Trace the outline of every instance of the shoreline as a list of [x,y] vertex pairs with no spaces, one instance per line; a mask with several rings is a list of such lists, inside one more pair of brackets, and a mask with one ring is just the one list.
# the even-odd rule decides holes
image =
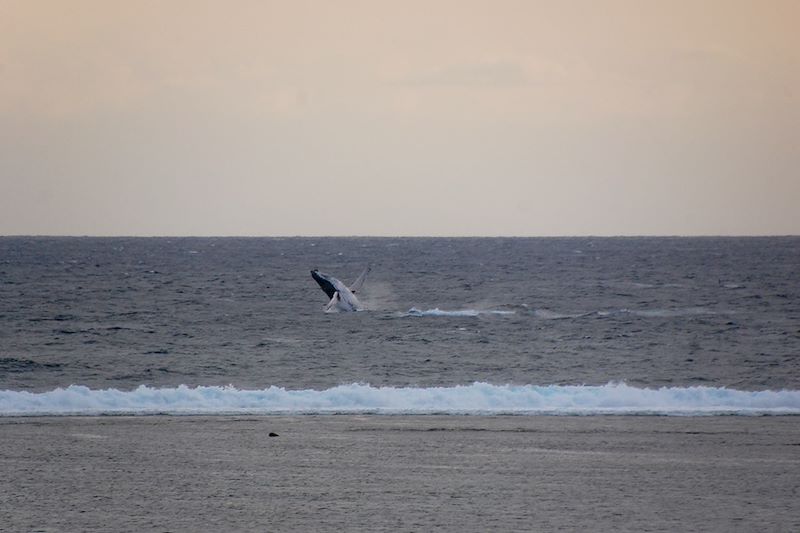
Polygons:
[[0,510],[0,530],[168,531],[259,530],[368,530],[519,531],[565,529],[614,530],[800,530],[800,418],[791,415],[686,417],[633,415],[620,416],[338,415],[178,415],[0,418],[0,461],[5,475],[0,483],[4,504]]

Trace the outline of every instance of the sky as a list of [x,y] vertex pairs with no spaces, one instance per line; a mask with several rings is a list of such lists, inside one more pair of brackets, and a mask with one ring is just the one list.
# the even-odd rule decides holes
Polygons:
[[364,235],[497,236],[626,235],[800,235],[800,4],[796,0],[471,1],[374,1],[0,0],[0,235]]

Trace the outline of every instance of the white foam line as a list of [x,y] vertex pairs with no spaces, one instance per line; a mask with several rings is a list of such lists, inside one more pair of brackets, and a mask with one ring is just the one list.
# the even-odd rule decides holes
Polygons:
[[231,386],[210,386],[163,388],[139,387],[130,391],[111,389],[94,390],[76,385],[40,393],[0,390],[0,416],[127,414],[223,414],[246,413],[279,414],[356,413],[399,414],[537,414],[562,415],[625,414],[690,415],[731,414],[742,415],[761,414],[800,415],[800,390],[746,391],[709,387],[674,387],[654,389],[632,387],[625,384],[610,384],[599,386],[577,386],[495,385],[482,383],[460,386],[420,388],[373,387],[365,384],[343,385],[323,390],[291,390],[275,386],[260,390],[241,390]]
[[473,309],[451,310],[442,310],[438,308],[423,310],[412,307],[408,312],[403,314],[403,316],[422,317],[428,316],[439,317],[473,317],[481,315],[511,315],[515,314],[515,311],[500,310],[479,310]]

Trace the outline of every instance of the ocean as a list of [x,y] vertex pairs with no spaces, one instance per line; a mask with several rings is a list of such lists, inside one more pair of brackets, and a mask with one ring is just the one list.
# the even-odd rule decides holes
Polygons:
[[[800,238],[647,238],[102,238],[0,237],[0,461],[6,473],[0,492],[0,531],[124,530],[556,530],[793,530],[798,524],[800,476]],[[372,270],[358,296],[366,310],[352,313],[324,313],[328,299],[309,274],[315,267],[350,284],[367,265]]]
[[[800,238],[100,238],[42,238],[0,237],[0,415],[111,413],[308,413],[351,412],[428,414],[433,413],[615,413],[619,414],[770,413],[800,414]],[[328,299],[309,275],[316,267],[350,283],[367,264],[373,268],[361,294],[364,312],[330,314],[322,311]]]

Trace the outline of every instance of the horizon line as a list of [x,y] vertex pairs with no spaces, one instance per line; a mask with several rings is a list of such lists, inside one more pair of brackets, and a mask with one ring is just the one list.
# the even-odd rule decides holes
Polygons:
[[326,235],[306,235],[302,234],[288,235],[227,234],[223,235],[181,234],[18,234],[0,234],[0,238],[143,238],[290,238],[318,239],[333,238],[375,238],[448,239],[493,239],[497,238],[520,239],[551,238],[785,238],[800,237],[800,234],[790,234],[785,234],[567,234],[533,235],[432,235],[411,234],[391,235],[348,234]]

